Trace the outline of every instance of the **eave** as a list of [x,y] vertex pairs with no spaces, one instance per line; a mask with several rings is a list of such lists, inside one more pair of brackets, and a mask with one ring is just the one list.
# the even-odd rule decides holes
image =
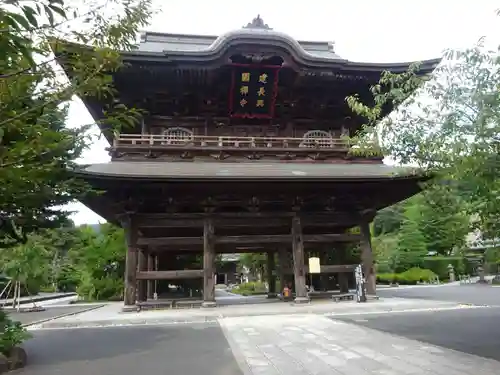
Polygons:
[[[306,70],[310,69],[327,71],[331,70],[336,73],[362,75],[362,73],[373,74],[380,74],[385,71],[390,71],[394,73],[402,73],[408,70],[412,64],[419,63],[420,68],[418,73],[422,75],[429,74],[438,66],[442,59],[438,58],[419,61],[392,63],[379,63],[355,62],[344,59],[321,58],[305,51],[297,42],[293,43],[284,39],[267,39],[237,35],[226,38],[223,42],[216,42],[206,50],[196,51],[175,51],[165,50],[161,52],[143,51],[137,50],[120,52],[125,63],[139,63],[160,64],[174,67],[181,66],[206,68],[207,65],[220,66],[227,64],[229,55],[233,51],[246,46],[253,47],[267,47],[289,55],[298,68]],[[64,62],[59,57],[63,51],[70,48],[90,52],[94,51],[92,47],[59,39],[52,39],[51,45],[59,63],[64,67]]]
[[329,181],[341,181],[346,182],[384,180],[412,180],[423,181],[429,178],[418,169],[390,166],[383,164],[344,164],[322,163],[275,163],[269,162],[226,163],[208,162],[204,163],[184,162],[158,162],[116,161],[114,162],[93,164],[76,171],[75,174],[85,179],[103,179],[120,181],[125,180],[140,180],[152,182],[214,181],[292,181],[296,182]]

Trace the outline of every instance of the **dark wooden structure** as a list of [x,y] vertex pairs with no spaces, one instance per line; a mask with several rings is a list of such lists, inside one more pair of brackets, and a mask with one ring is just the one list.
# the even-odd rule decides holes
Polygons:
[[[275,294],[275,276],[293,281],[297,303],[308,301],[306,290],[307,254],[340,251],[346,243],[361,243],[363,264],[369,294],[375,294],[375,281],[369,230],[369,224],[378,210],[417,193],[421,177],[408,170],[384,165],[381,157],[353,157],[343,136],[356,133],[363,122],[349,110],[344,98],[355,93],[369,101],[370,86],[376,83],[384,70],[403,73],[411,64],[373,64],[352,62],[337,56],[331,43],[297,41],[285,34],[272,30],[258,17],[245,27],[218,37],[145,33],[137,50],[122,53],[127,66],[113,76],[122,103],[142,107],[147,113],[138,127],[117,133],[103,129],[110,143],[111,163],[89,165],[78,174],[105,194],[89,197],[84,203],[104,218],[122,225],[127,233],[127,257],[125,306],[152,298],[155,281],[184,279],[197,280],[202,291],[203,306],[215,306],[215,254],[226,253],[265,252],[269,254],[269,267],[274,268],[274,254],[279,253],[280,270],[269,273],[270,292]],[[174,260],[186,254],[199,255],[199,262],[185,269],[171,269]],[[91,98],[82,98],[95,119],[103,115],[103,104]],[[321,272],[352,272],[351,265],[325,265]],[[430,74],[440,60],[423,61],[422,74]],[[357,233],[349,229],[360,227]]]

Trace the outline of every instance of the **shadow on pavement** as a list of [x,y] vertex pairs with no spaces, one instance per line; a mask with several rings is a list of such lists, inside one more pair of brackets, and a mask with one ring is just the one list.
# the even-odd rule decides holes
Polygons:
[[25,346],[29,357],[29,366],[23,370],[22,374],[37,375],[72,374],[76,375],[93,374],[117,375],[142,373],[150,375],[159,374],[177,374],[238,375],[242,373],[235,361],[220,327],[214,323],[193,326],[185,325],[162,327],[122,327],[89,329],[34,331],[34,338],[27,342]]

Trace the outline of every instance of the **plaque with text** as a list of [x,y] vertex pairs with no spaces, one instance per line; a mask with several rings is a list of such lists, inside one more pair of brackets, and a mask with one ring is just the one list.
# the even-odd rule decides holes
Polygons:
[[274,110],[277,91],[279,71],[280,67],[276,66],[242,65],[233,65],[232,80],[229,104],[230,117],[251,118],[272,118],[274,115]]

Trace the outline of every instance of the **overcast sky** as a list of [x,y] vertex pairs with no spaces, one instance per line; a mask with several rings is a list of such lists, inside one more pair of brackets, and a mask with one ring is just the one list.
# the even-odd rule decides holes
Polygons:
[[[335,51],[342,57],[352,61],[377,62],[406,62],[440,57],[445,48],[464,48],[472,45],[484,35],[495,47],[500,41],[500,19],[494,13],[500,6],[500,1],[486,0],[422,0],[418,1],[392,0],[334,0],[282,1],[260,0],[245,1],[223,0],[202,1],[198,0],[155,0],[156,7],[162,11],[153,18],[148,30],[156,32],[219,35],[247,24],[258,14],[273,29],[286,33],[299,40],[335,41]],[[97,163],[109,161],[109,157],[104,150],[108,143],[102,139],[95,142],[85,154],[82,163]],[[70,127],[90,123],[92,119],[82,104],[76,100],[71,106],[69,122]],[[105,221],[80,203],[69,208],[78,212],[72,216],[76,224],[104,222]]]

